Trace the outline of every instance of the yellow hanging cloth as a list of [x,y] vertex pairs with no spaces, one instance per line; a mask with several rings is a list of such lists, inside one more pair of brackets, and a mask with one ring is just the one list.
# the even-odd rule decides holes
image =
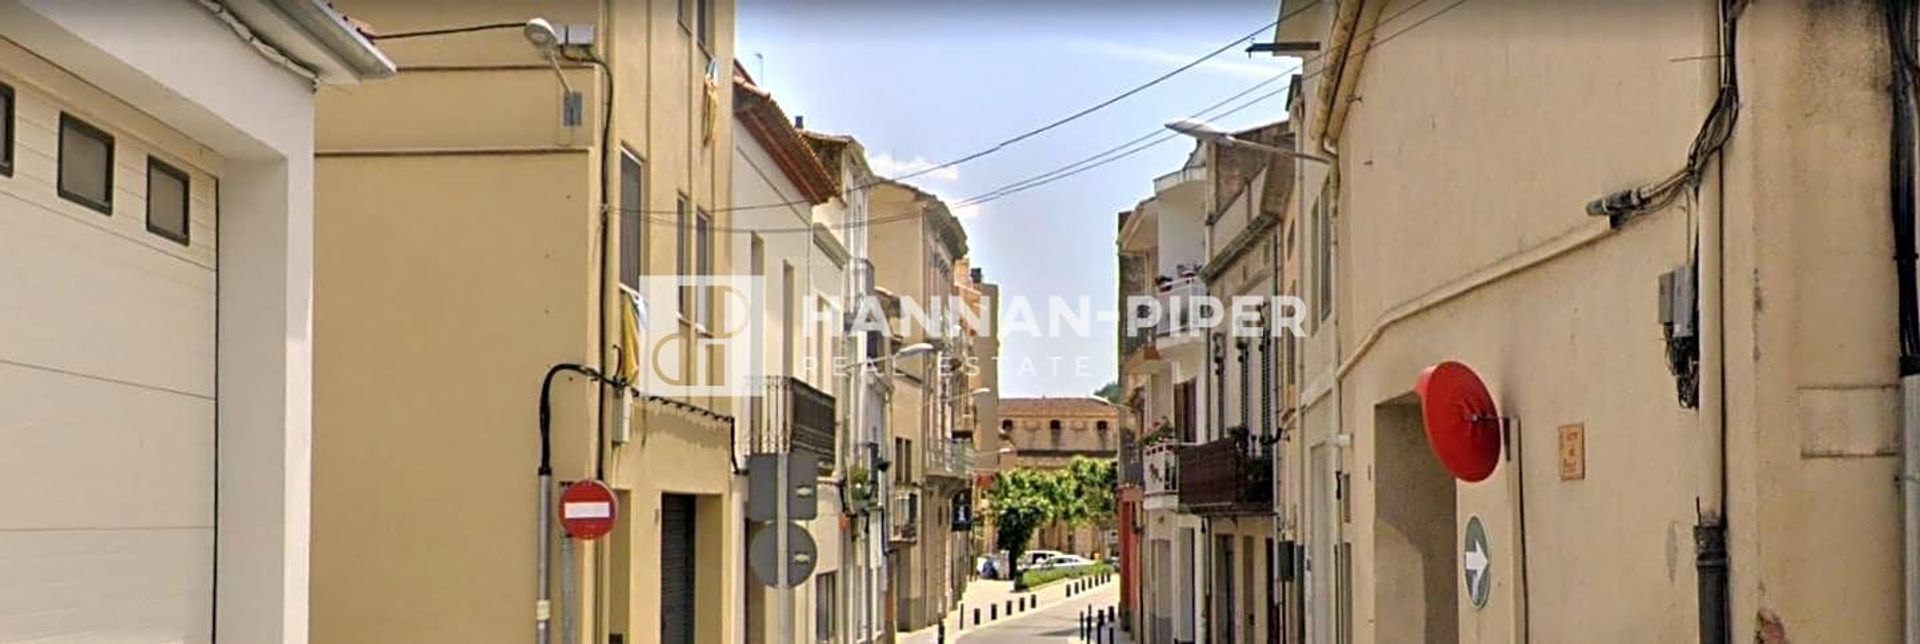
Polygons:
[[640,343],[639,338],[638,304],[633,294],[622,289],[621,293],[622,297],[622,305],[620,309],[620,330],[619,363],[616,378],[632,386],[636,383],[639,372]]

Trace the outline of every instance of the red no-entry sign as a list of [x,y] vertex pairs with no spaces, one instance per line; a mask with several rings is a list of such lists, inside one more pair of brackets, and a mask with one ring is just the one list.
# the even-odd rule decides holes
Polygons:
[[594,540],[606,535],[613,529],[618,512],[617,503],[614,493],[608,486],[596,480],[584,480],[570,484],[562,494],[559,511],[561,523],[567,536],[580,540]]

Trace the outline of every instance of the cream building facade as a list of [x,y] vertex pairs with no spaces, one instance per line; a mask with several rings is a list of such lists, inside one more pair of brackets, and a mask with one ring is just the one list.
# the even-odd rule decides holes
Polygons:
[[[1899,641],[1917,614],[1900,572],[1915,560],[1902,534],[1901,465],[1903,334],[1913,332],[1895,262],[1901,201],[1912,199],[1912,170],[1889,172],[1889,158],[1912,156],[1889,143],[1912,109],[1896,104],[1897,73],[1886,13],[1878,3],[1744,2],[1569,3],[1549,11],[1530,3],[1283,2],[1279,42],[1305,58],[1299,149],[1334,161],[1303,166],[1299,205],[1306,223],[1299,241],[1310,310],[1301,401],[1307,642]],[[1480,483],[1459,482],[1437,462],[1423,434],[1417,378],[1442,360],[1468,364],[1491,390],[1506,440],[1493,474]],[[1484,526],[1486,549],[1464,540],[1470,523]]]
[[[321,94],[318,132],[313,629],[315,640],[347,642],[524,641],[542,630],[592,641],[719,643],[743,637],[732,613],[745,584],[742,519],[733,493],[739,411],[725,392],[654,394],[667,385],[723,384],[728,374],[691,370],[719,356],[686,351],[668,365],[651,360],[631,382],[619,382],[624,350],[709,340],[729,323],[701,290],[652,286],[647,276],[726,275],[744,267],[723,236],[731,226],[733,6],[725,0],[623,2],[333,3],[379,35],[402,72],[380,88]],[[574,543],[546,520],[558,483],[592,478],[614,488],[621,519],[602,540]],[[529,45],[518,26],[531,15],[548,20],[562,43],[552,59]],[[622,337],[628,307],[647,320],[637,347]],[[412,38],[401,34],[472,25],[509,27]],[[551,488],[542,484],[543,433],[550,433]]]
[[0,271],[8,312],[0,318],[0,383],[9,395],[0,414],[0,482],[0,558],[6,570],[0,598],[0,641],[309,641],[312,335],[314,91],[391,76],[393,64],[320,1],[52,2],[0,1]]
[[[734,256],[745,260],[745,274],[759,280],[762,317],[756,324],[758,348],[749,349],[761,362],[756,372],[765,377],[763,390],[734,402],[744,414],[746,443],[739,456],[806,454],[818,461],[818,490],[838,490],[852,460],[841,408],[848,402],[850,380],[836,370],[845,336],[836,326],[844,317],[842,296],[848,284],[851,256],[845,234],[865,234],[828,219],[842,193],[836,177],[815,153],[813,146],[770,95],[736,64],[733,72],[734,168],[732,203],[744,206],[733,219],[738,231],[728,236]],[[784,593],[756,575],[746,580],[743,605],[738,608],[747,642],[806,641],[828,643],[846,642],[851,535],[841,528],[846,498],[844,494],[819,494],[814,518],[803,523],[817,549],[812,575]],[[750,538],[767,538],[774,523],[748,520],[741,530]],[[747,476],[737,477],[736,501],[748,502]]]
[[[1096,398],[1004,398],[999,401],[1001,430],[1005,435],[1006,452],[1001,454],[1000,467],[1010,469],[1058,470],[1067,467],[1076,457],[1106,462],[1115,459],[1120,445],[1120,408]],[[1093,558],[1108,559],[1118,540],[1109,540],[1108,525],[1074,525],[1054,524],[1036,531],[1035,542],[1024,548],[1056,550]]]
[[934,351],[895,366],[889,409],[891,502],[889,507],[892,548],[888,556],[891,621],[900,632],[930,626],[957,603],[964,570],[955,571],[960,552],[968,548],[967,535],[952,530],[952,500],[971,480],[971,443],[953,440],[957,404],[967,392],[958,391],[966,349],[957,328],[938,315],[930,325],[912,319],[912,310],[929,311],[928,302],[946,303],[955,296],[953,269],[967,254],[966,230],[937,197],[902,183],[882,180],[868,190],[873,221],[886,223],[868,227],[876,288],[889,294],[894,348],[929,343]]
[[1141,464],[1139,519],[1137,527],[1141,581],[1136,638],[1143,643],[1198,642],[1208,631],[1207,537],[1202,518],[1182,507],[1179,455],[1185,446],[1214,440],[1205,415],[1215,382],[1208,375],[1208,336],[1185,311],[1195,298],[1207,294],[1199,271],[1207,259],[1205,241],[1209,184],[1208,158],[1198,148],[1180,168],[1154,179],[1154,195],[1136,205],[1121,221],[1117,238],[1122,296],[1153,298],[1162,314],[1148,329],[1121,330],[1119,383],[1130,413],[1121,418],[1136,428]]

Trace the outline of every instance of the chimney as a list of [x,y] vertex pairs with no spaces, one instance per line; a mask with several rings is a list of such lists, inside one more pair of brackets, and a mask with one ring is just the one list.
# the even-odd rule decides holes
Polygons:
[[804,115],[794,115],[794,127],[797,129],[805,129],[804,120]]
[[984,282],[983,277],[983,270],[977,267],[970,269],[970,279],[976,284]]

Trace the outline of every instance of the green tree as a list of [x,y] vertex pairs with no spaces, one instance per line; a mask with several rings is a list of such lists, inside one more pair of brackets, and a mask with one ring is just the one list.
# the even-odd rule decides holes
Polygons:
[[1115,492],[1117,480],[1117,464],[1110,460],[1097,460],[1076,456],[1060,474],[1062,478],[1058,487],[1065,488],[1074,509],[1064,514],[1069,523],[1076,525],[1103,524],[1111,522],[1116,512]]
[[1035,532],[1058,519],[1060,487],[1057,478],[1050,473],[1026,469],[1011,469],[997,472],[993,486],[986,493],[986,510],[995,521],[997,541],[1009,552],[1009,574],[1015,581],[1016,591],[1021,589],[1019,562]]
[[1104,400],[1113,405],[1122,405],[1122,391],[1118,381],[1111,381],[1093,392],[1093,396]]

